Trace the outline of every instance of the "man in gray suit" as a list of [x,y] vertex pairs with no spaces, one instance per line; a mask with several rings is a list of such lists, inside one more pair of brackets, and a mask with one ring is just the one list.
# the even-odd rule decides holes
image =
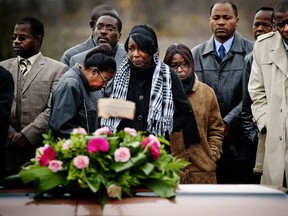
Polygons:
[[68,69],[66,65],[47,57],[43,56],[40,51],[44,35],[44,27],[40,21],[32,17],[26,17],[17,21],[11,39],[13,42],[13,49],[17,57],[0,62],[0,65],[10,71],[13,77],[15,84],[15,88],[11,114],[11,119],[6,146],[5,156],[6,162],[6,169],[8,174],[14,174],[18,172],[21,165],[28,161],[35,156],[35,149],[42,145],[42,134],[47,132],[50,109],[50,102],[52,94],[60,78]]
[[[102,15],[98,18],[98,19],[95,26],[94,37],[95,35],[95,41],[97,45],[108,43],[110,44],[113,50],[113,55],[115,58],[117,69],[121,63],[127,55],[127,53],[124,48],[123,44],[120,44],[119,42],[121,35],[122,26],[122,22],[120,18],[111,13],[107,13]],[[77,63],[83,64],[86,54],[92,49],[85,51],[76,55],[72,56],[70,60],[70,68],[74,66]],[[112,90],[112,79],[108,84],[105,89],[105,94],[109,95],[109,92],[113,91]],[[103,91],[101,91],[104,90],[104,89],[93,92],[97,100],[103,96]]]
[[105,13],[109,13],[113,14],[118,17],[119,17],[119,14],[118,13],[112,6],[104,4],[102,4],[97,6],[93,9],[93,10],[91,14],[90,26],[92,30],[92,35],[84,42],[80,44],[76,45],[65,51],[60,61],[68,66],[69,66],[70,60],[71,57],[77,54],[93,48],[96,46],[95,35],[94,35],[96,23],[98,19],[101,15]]
[[[94,32],[94,36],[96,44],[99,45],[105,43],[109,43],[112,47],[116,63],[118,68],[121,63],[123,60],[127,55],[123,45],[118,43],[121,37],[122,23],[122,22],[120,18],[111,13],[105,13],[99,17],[96,23]],[[71,57],[69,67],[71,68],[72,67],[77,63],[83,64],[86,55],[91,49],[75,55]]]

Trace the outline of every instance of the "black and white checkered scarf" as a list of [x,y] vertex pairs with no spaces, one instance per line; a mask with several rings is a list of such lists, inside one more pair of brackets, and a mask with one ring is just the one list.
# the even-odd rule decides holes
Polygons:
[[[173,120],[174,108],[172,90],[172,84],[170,72],[169,67],[161,61],[158,56],[154,53],[154,61],[156,65],[153,75],[151,89],[149,108],[148,114],[147,125],[147,132],[151,133],[155,135],[165,135],[165,133],[170,134],[173,129]],[[130,67],[129,58],[124,59],[116,73],[113,82],[113,90],[109,98],[122,99],[126,100],[130,77]],[[111,131],[116,132],[116,129],[119,124],[121,120],[120,118],[111,118],[107,119],[101,118],[101,127],[107,126]]]

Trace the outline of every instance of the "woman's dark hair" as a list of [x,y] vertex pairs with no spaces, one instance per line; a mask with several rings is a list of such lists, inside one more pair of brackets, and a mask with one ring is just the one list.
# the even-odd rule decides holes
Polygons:
[[193,57],[191,51],[186,45],[179,43],[180,44],[176,43],[171,45],[167,48],[163,62],[167,64],[167,65],[171,65],[171,63],[172,59],[175,54],[180,54],[184,59],[187,64],[189,64],[190,67],[192,67],[192,71],[194,71],[194,62]]
[[128,44],[130,36],[133,39],[137,45],[139,49],[149,54],[149,55],[153,55],[153,54],[158,52],[158,42],[156,34],[152,27],[149,26],[145,24],[139,24],[141,25],[137,25],[132,28],[126,41],[124,45],[126,52],[128,52]]
[[92,67],[98,67],[100,71],[108,71],[109,69],[113,69],[111,70],[116,71],[116,62],[113,56],[112,48],[110,44],[103,44],[99,45],[94,48],[86,54],[84,62],[84,66],[87,70],[88,69]]

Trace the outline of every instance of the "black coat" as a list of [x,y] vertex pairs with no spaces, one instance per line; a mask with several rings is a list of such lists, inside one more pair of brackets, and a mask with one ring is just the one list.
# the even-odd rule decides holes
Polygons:
[[[130,79],[128,91],[126,99],[132,101],[136,103],[136,112],[134,120],[122,119],[116,130],[124,129],[124,127],[130,127],[135,129],[138,131],[147,131],[147,120],[149,107],[151,87],[153,74],[155,67],[155,65],[149,68],[143,69],[135,68],[131,67]],[[185,93],[180,79],[178,75],[174,70],[170,69],[171,74],[172,88],[173,99],[175,111],[173,118],[173,131],[180,131],[188,117],[188,113],[193,111]]]

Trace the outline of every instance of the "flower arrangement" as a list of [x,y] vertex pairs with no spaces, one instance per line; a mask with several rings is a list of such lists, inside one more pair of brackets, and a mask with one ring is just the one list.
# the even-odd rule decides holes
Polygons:
[[95,195],[101,204],[105,204],[109,198],[115,198],[122,199],[123,196],[133,196],[133,188],[144,187],[150,190],[161,197],[169,198],[175,196],[175,189],[179,182],[178,172],[189,164],[189,162],[175,158],[165,150],[165,145],[169,145],[169,142],[162,137],[157,137],[152,135],[146,136],[143,132],[128,128],[118,132],[113,133],[106,127],[97,130],[92,134],[87,134],[83,128],[74,129],[69,139],[59,139],[55,141],[52,137],[50,133],[44,135],[44,146],[37,149],[35,158],[33,158],[29,164],[24,166],[19,174],[24,184],[34,182],[37,196],[56,187],[60,187],[70,189],[80,188],[82,190],[86,190]]

